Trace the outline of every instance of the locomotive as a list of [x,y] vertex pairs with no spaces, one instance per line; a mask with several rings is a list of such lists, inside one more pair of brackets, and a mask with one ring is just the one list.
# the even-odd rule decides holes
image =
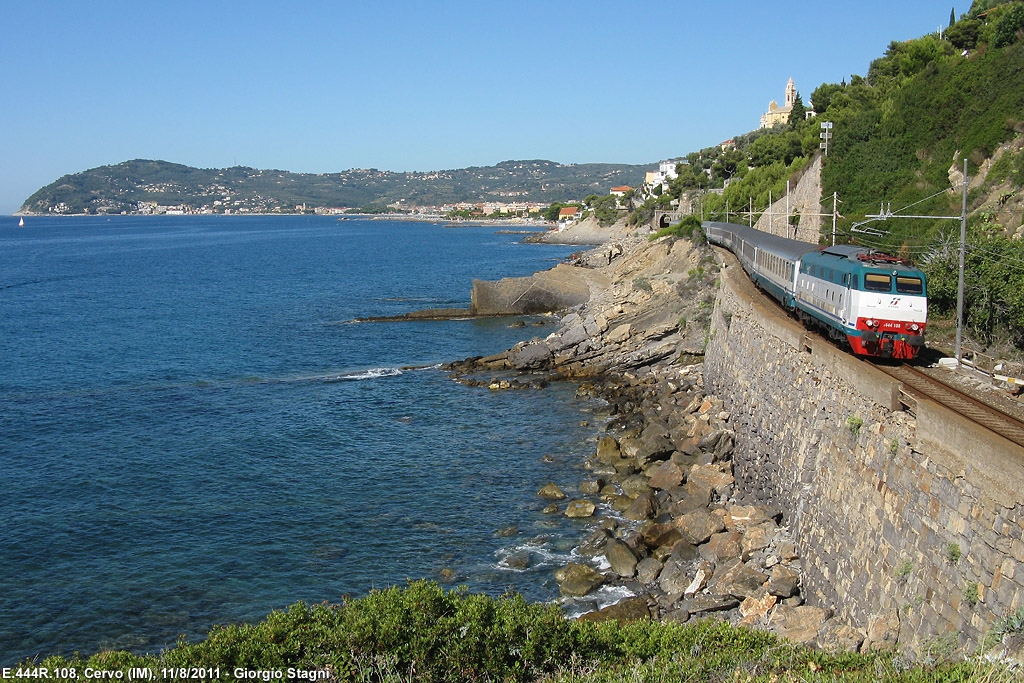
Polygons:
[[776,299],[809,327],[818,327],[839,343],[845,342],[856,355],[907,360],[912,359],[923,349],[927,314],[926,280],[924,273],[903,260],[859,246],[843,245],[821,248],[816,245],[773,235],[742,225],[717,222],[703,222],[702,227],[709,241],[733,252],[755,285]]

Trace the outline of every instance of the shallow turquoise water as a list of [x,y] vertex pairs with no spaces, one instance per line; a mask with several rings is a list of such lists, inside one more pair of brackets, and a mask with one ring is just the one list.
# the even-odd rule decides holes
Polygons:
[[[579,527],[542,516],[535,491],[550,479],[572,488],[582,476],[578,466],[593,441],[593,429],[579,426],[590,407],[573,399],[574,387],[555,385],[544,391],[492,392],[459,386],[438,369],[398,370],[498,351],[545,328],[510,329],[508,320],[401,323],[338,324],[357,316],[394,314],[417,308],[467,306],[471,279],[523,275],[553,265],[569,248],[521,244],[488,228],[446,228],[424,224],[303,217],[118,217],[47,219],[0,219],[0,473],[5,486],[0,518],[4,541],[0,549],[0,664],[37,654],[117,647],[151,652],[172,644],[179,633],[198,638],[214,624],[257,618],[299,600],[328,601],[452,569],[457,583],[495,594],[510,588],[538,601],[556,597],[550,567],[568,554]],[[513,548],[529,548],[534,564],[528,571],[511,571],[499,562]]]

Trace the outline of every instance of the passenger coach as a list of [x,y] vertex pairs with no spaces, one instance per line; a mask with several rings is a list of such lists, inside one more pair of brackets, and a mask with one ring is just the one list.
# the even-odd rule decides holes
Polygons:
[[704,222],[703,228],[710,242],[728,248],[735,254],[753,282],[793,312],[808,326],[820,327],[838,342],[845,339],[855,354],[900,359],[913,359],[923,346],[927,315],[925,274],[905,261],[858,246],[842,245],[822,249],[812,244],[771,235],[746,226],[728,223]]

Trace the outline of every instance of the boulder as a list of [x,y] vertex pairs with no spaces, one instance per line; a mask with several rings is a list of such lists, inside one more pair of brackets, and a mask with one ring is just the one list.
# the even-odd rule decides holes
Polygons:
[[765,594],[759,598],[751,596],[744,599],[740,605],[740,613],[742,618],[738,625],[750,627],[757,625],[765,618],[767,614],[775,605],[777,601],[776,595]]
[[636,498],[624,514],[627,519],[637,521],[641,521],[654,518],[657,512],[657,506],[655,497],[651,491],[647,491]]
[[577,620],[582,621],[602,622],[614,620],[620,623],[625,623],[643,620],[652,618],[647,598],[640,596],[636,596],[625,599],[596,611],[581,615]]
[[712,535],[725,530],[725,525],[721,517],[713,514],[705,508],[697,508],[674,519],[673,523],[680,532],[685,540],[695,545],[706,542]]
[[834,617],[827,620],[824,626],[819,632],[817,639],[817,647],[823,650],[831,651],[856,652],[860,650],[865,638],[864,634],[851,626],[841,622]]
[[608,533],[605,529],[596,529],[581,543],[577,550],[581,555],[593,557],[603,553],[606,542],[610,537]]
[[589,479],[581,483],[578,488],[578,491],[583,494],[594,495],[599,493],[603,485],[602,479]]
[[691,581],[685,589],[684,594],[688,597],[703,591],[712,575],[714,570],[714,565],[706,561],[698,564]]
[[508,362],[513,368],[521,370],[532,369],[537,369],[545,366],[551,362],[552,356],[551,350],[544,342],[536,341],[537,342],[528,343],[523,346],[518,346],[509,351],[508,356]]
[[645,529],[643,533],[644,542],[650,547],[654,548],[662,546],[671,546],[682,539],[682,535],[676,527],[668,523],[655,523]]
[[779,604],[775,607],[770,618],[771,631],[784,638],[796,644],[807,645],[815,641],[825,622],[831,616],[828,610],[822,608],[803,605],[804,606],[791,607]]
[[571,563],[555,572],[555,578],[559,586],[559,591],[563,596],[572,597],[583,597],[604,583],[605,577],[588,566],[576,563]]
[[626,578],[632,578],[636,573],[638,563],[637,558],[626,544],[621,541],[614,539],[609,539],[606,543],[604,550],[604,554],[610,565],[612,570],[621,577]]
[[798,573],[782,565],[776,565],[772,568],[770,578],[766,586],[768,592],[780,598],[789,598],[796,594],[798,590],[800,577]]
[[688,485],[692,484],[697,487],[710,489],[720,496],[725,497],[729,495],[735,480],[732,474],[723,471],[714,465],[705,465],[697,464],[692,467],[688,475]]
[[566,498],[567,496],[555,483],[548,483],[538,491],[538,496],[545,499],[552,500],[560,500]]
[[620,486],[624,494],[634,499],[642,495],[651,491],[647,477],[641,474],[632,474],[625,478],[620,484]]
[[707,542],[699,547],[699,551],[702,557],[709,562],[718,563],[739,558],[743,555],[742,544],[743,534],[738,531],[726,531],[713,534]]
[[685,599],[681,604],[681,608],[692,614],[697,614],[705,612],[711,612],[728,610],[736,607],[740,604],[740,600],[731,595],[718,595],[717,594],[696,594]]
[[748,506],[738,505],[734,505],[726,508],[725,522],[728,529],[732,530],[736,529],[744,531],[752,527],[763,525],[767,523],[775,524],[774,513],[767,508],[762,506],[752,505]]
[[530,552],[526,550],[518,550],[507,556],[502,562],[503,565],[511,569],[518,570],[527,570],[532,564],[532,557]]
[[748,528],[743,535],[741,544],[742,548],[743,557],[748,557],[753,553],[766,548],[770,545],[771,538],[775,531],[774,522],[771,526],[765,525]]
[[692,563],[670,557],[668,561],[664,564],[658,577],[658,586],[667,595],[669,604],[676,602],[684,595],[686,589],[690,582],[689,571]]
[[737,559],[717,567],[708,587],[709,592],[717,594],[729,594],[741,599],[747,597],[758,597],[764,593],[763,585],[768,578],[765,574],[745,564],[741,560]]
[[620,461],[623,457],[618,443],[613,436],[605,436],[600,438],[598,442],[596,458],[598,462],[609,465],[614,465]]
[[588,500],[581,499],[570,501],[567,505],[564,513],[566,517],[573,518],[584,518],[593,516],[596,509],[595,504]]
[[646,584],[655,583],[662,569],[662,563],[653,557],[649,557],[642,560],[636,565],[636,577],[639,582]]
[[666,490],[681,485],[684,479],[685,475],[682,469],[676,464],[670,461],[666,461],[660,463],[652,468],[648,472],[649,480],[649,484],[652,488]]

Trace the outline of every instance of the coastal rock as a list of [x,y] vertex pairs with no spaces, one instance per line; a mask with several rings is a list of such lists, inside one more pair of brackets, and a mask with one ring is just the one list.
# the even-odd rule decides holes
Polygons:
[[712,535],[706,543],[700,546],[699,551],[703,558],[714,563],[720,563],[730,560],[740,558],[743,552],[742,547],[743,534],[737,531],[724,531]]
[[759,598],[748,597],[743,600],[740,605],[740,613],[742,618],[738,625],[751,627],[760,623],[771,609],[776,604],[777,600],[776,596],[770,594],[766,594]]
[[555,578],[559,586],[559,591],[563,596],[572,597],[583,597],[605,582],[605,577],[588,566],[576,563],[571,563],[555,572]]
[[669,604],[676,602],[683,596],[687,587],[690,583],[689,572],[692,563],[675,558],[670,558],[661,569],[658,579],[658,586],[667,596]]
[[604,548],[607,541],[610,537],[608,533],[605,529],[595,529],[583,542],[577,549],[580,554],[586,556],[596,556],[604,552]]
[[618,442],[614,437],[605,435],[598,440],[596,455],[597,461],[606,464],[612,464],[616,463],[623,457]]
[[621,541],[614,539],[609,539],[605,546],[604,553],[613,571],[621,577],[626,578],[632,578],[636,573],[638,563],[637,558],[626,544]]
[[768,592],[780,598],[787,598],[791,597],[797,593],[799,584],[799,574],[796,572],[782,565],[775,565],[772,569],[769,581],[766,586]]
[[603,484],[602,480],[598,479],[591,479],[583,482],[579,485],[578,490],[581,494],[594,495],[599,493]]
[[815,641],[826,620],[830,615],[829,611],[823,608],[808,606],[789,607],[781,604],[775,607],[770,617],[771,631],[784,638],[797,644],[807,645]]
[[743,535],[741,544],[743,556],[748,557],[753,553],[769,547],[772,535],[775,531],[773,522],[771,526],[765,525],[748,528]]
[[655,582],[662,569],[662,563],[653,557],[649,557],[639,561],[636,567],[636,577],[639,582],[646,584],[650,584]]
[[860,650],[865,639],[864,634],[851,626],[842,623],[834,617],[827,620],[824,626],[819,632],[816,643],[818,648],[827,651],[856,652]]
[[629,339],[632,333],[632,325],[627,322],[616,327],[607,334],[606,339],[609,342],[615,344],[619,344]]
[[762,506],[751,505],[749,506],[734,505],[726,509],[727,514],[724,519],[728,529],[745,531],[751,527],[762,525],[769,522],[774,523],[774,516],[769,509]]
[[651,619],[651,614],[646,597],[636,596],[625,599],[596,611],[584,614],[579,617],[578,621],[587,621],[598,622],[614,620],[620,623],[625,623]]
[[649,471],[649,484],[652,488],[665,490],[681,485],[685,476],[683,470],[676,464],[670,461],[660,462]]
[[638,496],[624,513],[627,519],[637,521],[641,521],[655,517],[657,508],[656,500],[652,492],[648,491]]
[[693,466],[688,475],[688,484],[692,483],[696,487],[698,486],[710,489],[720,496],[725,497],[729,495],[735,480],[732,474],[723,471],[714,465],[702,465],[698,464]]
[[595,504],[588,500],[581,499],[570,501],[567,505],[564,513],[566,517],[573,518],[584,518],[593,516],[596,509]]
[[682,539],[682,534],[676,527],[668,523],[656,523],[644,529],[643,534],[644,541],[649,547],[656,548],[662,546],[672,546]]
[[763,594],[763,586],[768,577],[761,572],[744,564],[741,560],[737,559],[718,567],[708,586],[709,592],[720,594],[729,594],[741,599],[747,597],[757,597]]
[[736,607],[740,604],[740,600],[731,595],[697,594],[687,598],[681,603],[681,607],[692,615],[707,612],[712,612],[728,610]]
[[647,478],[640,474],[634,474],[623,480],[620,485],[624,494],[634,499],[651,491]]
[[508,353],[508,360],[512,367],[519,370],[536,369],[543,367],[550,363],[552,358],[552,353],[549,347],[542,342],[538,341],[515,347]]
[[548,483],[538,491],[538,496],[545,499],[552,500],[559,500],[564,499],[568,496],[554,483]]
[[685,540],[694,545],[698,545],[707,541],[712,535],[725,530],[725,525],[721,517],[713,514],[705,508],[698,508],[682,515],[673,520],[673,523],[680,532]]
[[714,565],[708,562],[702,562],[697,565],[695,572],[691,581],[684,590],[684,594],[688,597],[703,591],[707,585],[709,580],[713,574],[714,569]]

